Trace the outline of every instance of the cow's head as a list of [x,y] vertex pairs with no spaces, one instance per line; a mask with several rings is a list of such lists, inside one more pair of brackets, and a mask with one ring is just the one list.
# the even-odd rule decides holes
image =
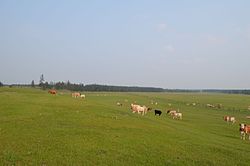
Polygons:
[[239,123],[240,127],[240,131],[244,131],[244,129],[246,125],[246,124],[241,123],[240,125]]

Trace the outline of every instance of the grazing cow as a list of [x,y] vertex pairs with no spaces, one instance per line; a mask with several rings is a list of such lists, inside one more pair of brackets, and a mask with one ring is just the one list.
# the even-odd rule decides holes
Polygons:
[[177,112],[173,114],[173,119],[182,119],[182,113]]
[[142,114],[142,115],[146,114],[148,110],[149,109],[145,106],[142,106],[134,104],[131,104],[131,109],[133,113],[137,112],[139,114],[143,113]]
[[79,96],[83,99],[85,99],[86,96],[83,94],[82,94]]
[[224,121],[231,122],[234,124],[236,121],[235,117],[227,116],[225,116],[223,117]]
[[122,106],[122,103],[118,102],[117,101],[117,106]]
[[58,92],[56,90],[52,90],[52,89],[47,92],[51,94],[56,94]]
[[211,104],[207,104],[206,106],[210,108],[214,108],[215,106]]
[[137,112],[139,114],[143,113],[141,114],[143,115],[147,113],[147,112],[151,110],[151,108],[147,108],[146,106],[142,106],[134,104],[131,104],[131,109],[133,113]]
[[171,109],[167,111],[167,115],[168,114],[172,116],[176,113],[178,112],[175,110],[171,110]]
[[77,92],[73,92],[75,93],[72,93],[72,97],[76,98],[81,97],[81,93]]
[[245,140],[245,136],[248,135],[249,137],[249,141],[250,139],[250,125],[248,125],[241,123],[243,124],[239,124],[240,126],[240,130],[239,128],[241,135],[241,139]]
[[158,113],[159,117],[162,113],[162,111],[160,110],[155,110],[155,114],[156,116]]
[[138,112],[137,109],[137,107],[140,105],[132,104],[131,105],[131,109],[133,113]]

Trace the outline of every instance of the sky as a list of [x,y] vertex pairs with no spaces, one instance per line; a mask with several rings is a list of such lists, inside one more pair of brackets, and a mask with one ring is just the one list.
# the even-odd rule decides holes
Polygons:
[[110,0],[98,0],[84,1],[80,0],[62,1],[45,0],[41,1],[25,0],[0,0],[0,81],[7,84],[20,83],[30,83],[33,79],[37,84],[42,73],[46,81],[69,81],[74,83],[153,87],[187,89],[250,89],[250,0],[209,0],[205,1],[195,0],[128,0],[124,1]]

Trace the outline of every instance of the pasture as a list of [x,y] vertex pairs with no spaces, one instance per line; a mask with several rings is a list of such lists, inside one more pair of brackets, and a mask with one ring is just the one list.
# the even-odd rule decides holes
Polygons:
[[[88,92],[85,99],[72,98],[70,92],[61,91],[56,95],[51,95],[46,91],[28,88],[14,88],[2,87],[0,91],[0,165],[122,165],[226,165],[250,165],[250,140],[240,140],[239,123],[244,122],[250,125],[250,119],[244,118],[250,114],[247,109],[250,104],[250,96],[244,95],[213,94],[195,93],[124,93]],[[135,101],[139,104],[163,111],[161,116],[155,116],[153,110],[145,115],[133,114],[130,109],[130,104]],[[170,108],[179,109],[183,114],[183,120],[174,120],[164,112]],[[222,120],[224,115],[236,116],[237,123],[230,124]],[[221,109],[205,107],[207,103],[224,105]],[[152,100],[156,101],[158,105],[151,105]],[[117,106],[117,102],[121,102],[123,106]],[[194,106],[186,103],[198,103]]]

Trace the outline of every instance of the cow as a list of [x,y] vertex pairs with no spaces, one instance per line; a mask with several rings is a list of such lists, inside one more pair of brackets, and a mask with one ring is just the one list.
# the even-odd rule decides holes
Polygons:
[[214,108],[215,106],[211,104],[206,104],[206,106],[210,108]]
[[240,129],[239,130],[241,135],[241,139],[245,140],[246,135],[248,135],[249,136],[249,140],[250,140],[250,125],[248,125],[241,123],[243,124],[238,124],[240,125]]
[[133,113],[137,112],[139,114],[141,112],[138,111],[138,107],[140,107],[140,105],[135,104],[131,104],[131,109]]
[[122,106],[122,103],[118,102],[115,104],[118,106]]
[[155,110],[155,114],[156,116],[158,113],[159,117],[162,113],[162,111],[160,110]]
[[182,119],[182,113],[178,112],[175,112],[173,115],[173,119]]
[[137,109],[137,107],[140,105],[135,104],[131,104],[131,109],[133,113],[138,112]]
[[75,93],[72,93],[72,97],[76,98],[81,97],[81,93],[77,92],[73,92]]
[[58,91],[52,89],[47,92],[51,94],[56,94],[57,92]]
[[83,99],[85,99],[86,96],[83,94],[82,94],[79,96]]
[[234,124],[236,121],[235,117],[227,116],[225,116],[223,117],[224,121],[228,122],[232,122]]
[[175,110],[171,110],[171,109],[167,111],[167,115],[168,114],[172,116],[176,113],[178,112]]
[[138,106],[137,108],[137,112],[140,114],[141,112],[143,116],[145,114],[147,113],[147,107],[145,106]]
[[133,113],[137,112],[138,114],[142,114],[143,115],[147,113],[148,110],[149,112],[150,108],[145,107],[147,106],[142,106],[134,104],[131,104],[131,109]]

